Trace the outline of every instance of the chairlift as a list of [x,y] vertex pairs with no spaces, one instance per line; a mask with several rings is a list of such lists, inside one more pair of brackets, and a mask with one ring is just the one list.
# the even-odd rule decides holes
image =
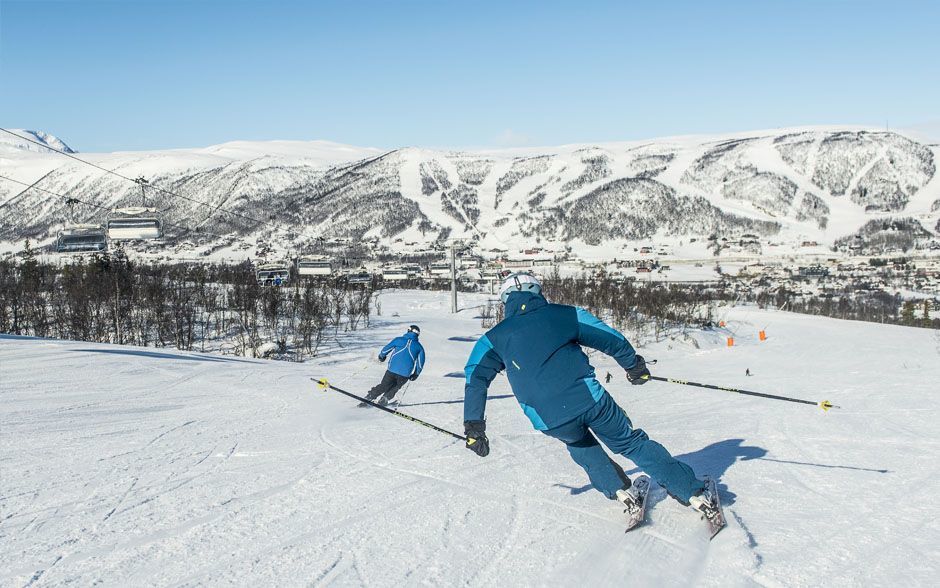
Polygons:
[[347,278],[347,283],[352,285],[353,284],[371,284],[373,278],[372,274],[365,270],[361,270],[354,273],[349,274]]
[[100,225],[88,224],[69,224],[58,232],[55,247],[56,253],[78,253],[103,252],[108,249],[108,244],[106,232]]
[[256,267],[256,275],[257,283],[262,286],[271,286],[269,285],[279,286],[287,283],[290,276],[290,270],[287,264],[282,262],[262,263]]
[[429,269],[429,273],[433,276],[449,276],[451,272],[451,265],[449,261],[445,261],[441,262],[437,262],[430,264]]
[[407,269],[403,267],[391,267],[389,268],[383,268],[381,272],[382,278],[385,281],[394,282],[398,282],[406,280],[410,277]]
[[332,262],[325,256],[316,255],[300,257],[297,263],[298,274],[302,276],[325,276],[333,274]]
[[157,209],[141,207],[116,208],[108,215],[107,226],[108,237],[112,240],[153,240],[163,238],[163,224],[161,216]]

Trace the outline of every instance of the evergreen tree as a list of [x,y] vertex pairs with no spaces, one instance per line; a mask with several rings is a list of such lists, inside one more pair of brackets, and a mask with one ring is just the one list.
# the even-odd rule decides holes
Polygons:
[[908,300],[903,303],[901,314],[901,323],[910,326],[914,326],[915,324],[914,312],[915,306],[913,301]]

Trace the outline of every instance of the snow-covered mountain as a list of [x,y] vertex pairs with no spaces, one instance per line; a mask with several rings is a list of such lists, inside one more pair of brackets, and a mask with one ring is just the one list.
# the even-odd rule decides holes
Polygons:
[[[749,233],[784,243],[810,240],[826,244],[885,240],[877,233],[903,231],[909,247],[923,245],[940,232],[940,183],[936,173],[938,149],[893,132],[839,128],[807,128],[744,133],[718,137],[685,137],[642,142],[568,146],[540,149],[464,152],[406,148],[385,152],[322,142],[239,142],[201,149],[82,155],[92,162],[130,177],[145,176],[153,185],[186,198],[151,189],[148,202],[164,210],[173,236],[198,227],[209,241],[234,232],[240,236],[270,237],[293,250],[311,249],[317,238],[377,239],[391,247],[403,242],[424,246],[444,237],[468,238],[487,248],[519,248],[536,244],[585,252],[616,250],[645,239],[702,239],[713,234],[731,237]],[[5,175],[49,190],[108,208],[139,204],[141,195],[135,184],[57,154],[0,150]],[[50,238],[66,220],[101,221],[102,210],[78,205],[71,216],[62,199],[0,179],[0,239]]]
[[9,129],[24,138],[22,139],[18,138],[6,133],[0,133],[0,152],[12,150],[17,150],[44,153],[50,151],[29,141],[34,141],[40,143],[54,149],[68,153],[77,153],[63,141],[57,137],[43,131],[37,131],[22,129]]

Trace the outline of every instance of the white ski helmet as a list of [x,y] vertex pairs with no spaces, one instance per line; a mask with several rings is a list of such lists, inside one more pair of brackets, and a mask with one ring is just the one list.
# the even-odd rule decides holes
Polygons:
[[519,291],[531,292],[536,294],[540,294],[542,289],[538,278],[530,273],[519,272],[511,274],[504,279],[500,289],[500,298],[503,304],[506,304],[508,298],[511,293]]

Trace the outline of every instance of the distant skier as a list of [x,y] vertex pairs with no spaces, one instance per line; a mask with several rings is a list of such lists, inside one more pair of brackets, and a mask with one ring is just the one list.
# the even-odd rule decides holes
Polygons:
[[674,498],[701,511],[709,505],[702,496],[705,487],[688,465],[678,461],[660,444],[650,439],[644,431],[635,429],[624,411],[599,383],[581,345],[597,349],[613,357],[626,371],[629,381],[635,385],[645,384],[650,375],[645,362],[623,335],[582,308],[548,303],[541,293],[541,285],[536,276],[518,272],[506,278],[501,287],[501,299],[505,307],[505,318],[476,342],[467,363],[464,408],[466,447],[484,458],[489,452],[484,416],[488,387],[499,371],[506,369],[510,385],[523,411],[536,429],[565,443],[573,460],[585,470],[593,486],[609,498],[619,500],[629,508],[636,506],[636,494],[622,470],[599,445],[598,438],[610,449],[625,456],[665,487]]
[[608,371],[606,374],[605,379],[605,383],[609,384],[611,382],[612,378],[612,374]]
[[[368,392],[367,398],[372,401],[378,399],[377,403],[384,406],[393,399],[396,394],[406,382],[417,380],[424,366],[425,360],[425,351],[418,339],[421,329],[416,325],[411,325],[405,334],[392,340],[379,351],[378,359],[383,362],[390,357],[388,367],[381,382]],[[361,407],[370,406],[366,403],[359,403]]]
[[746,376],[751,376],[751,374],[749,368],[746,368]]

